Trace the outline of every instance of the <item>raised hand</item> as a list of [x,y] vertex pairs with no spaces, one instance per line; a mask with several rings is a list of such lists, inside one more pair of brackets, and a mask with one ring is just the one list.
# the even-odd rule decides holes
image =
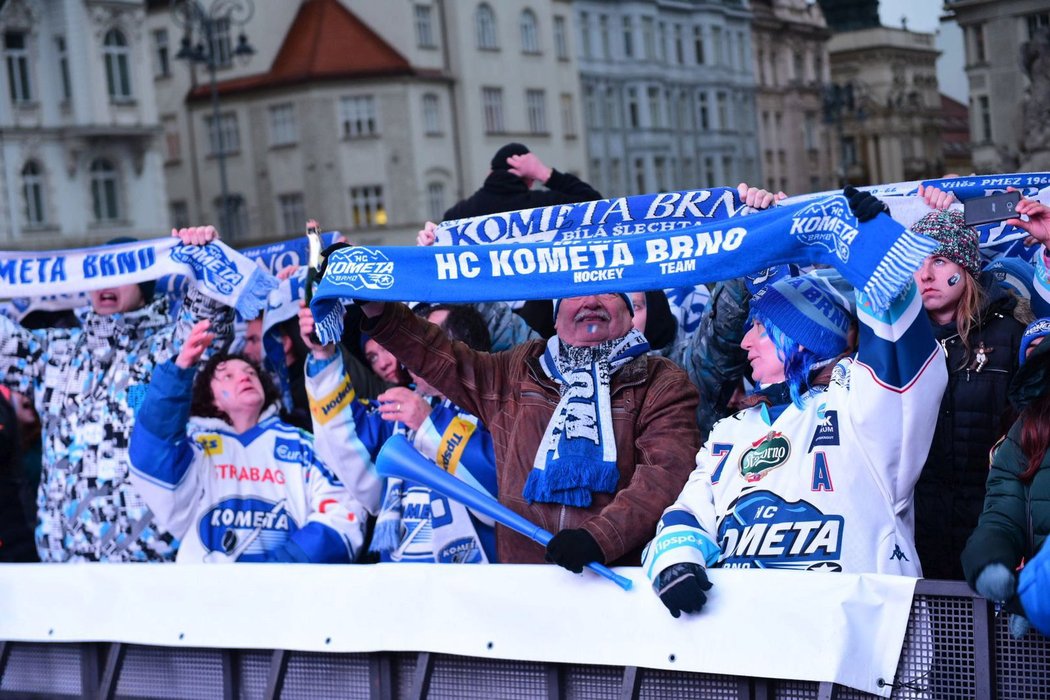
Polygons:
[[[1038,201],[1022,198],[1014,209],[1018,215],[1024,215],[1028,217],[1028,222],[1018,218],[1007,219],[1006,223],[1020,228],[1029,234],[1029,239],[1025,240],[1025,245],[1032,245],[1037,242],[1050,246],[1050,208]],[[1014,187],[1008,187],[1008,191],[1015,191]]]
[[218,231],[212,226],[206,226],[190,227],[178,229],[172,229],[172,236],[180,238],[184,245],[195,245],[202,246],[219,239]]
[[406,387],[392,387],[381,394],[377,397],[380,404],[380,416],[385,420],[392,422],[401,422],[413,430],[418,430],[431,413],[431,408],[429,403],[413,390]]
[[746,183],[742,182],[737,185],[737,190],[741,199],[745,205],[755,209],[765,209],[786,198],[787,196],[784,192],[780,191],[775,194],[764,189],[748,186]]
[[205,319],[198,322],[192,327],[175,360],[175,364],[182,369],[189,369],[196,364],[215,338],[215,334],[210,331],[211,320]]
[[932,186],[925,186],[920,183],[918,190],[919,196],[923,197],[929,207],[938,210],[947,210],[949,206],[957,201],[954,193],[949,191],[944,191]]
[[305,301],[300,301],[300,308],[298,312],[298,316],[300,335],[303,342],[310,351],[314,358],[321,360],[333,357],[337,351],[336,343],[323,344],[319,343],[315,331],[316,325],[312,311]]

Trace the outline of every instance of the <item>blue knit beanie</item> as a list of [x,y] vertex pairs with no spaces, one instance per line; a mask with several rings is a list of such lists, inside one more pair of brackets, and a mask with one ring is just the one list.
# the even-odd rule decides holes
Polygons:
[[1035,339],[1050,335],[1050,318],[1041,318],[1031,323],[1025,330],[1022,335],[1019,348],[1019,364],[1024,364],[1026,357],[1026,350]]
[[810,350],[822,360],[834,358],[847,348],[847,336],[851,321],[850,304],[825,277],[810,275],[797,277],[784,278],[759,290],[751,299],[751,308],[785,334],[788,338]]
[[[631,316],[634,316],[633,302],[631,300],[629,295],[625,293],[619,293],[619,295],[624,301]],[[554,306],[553,317],[556,322],[559,309],[562,299],[556,299],[554,302]]]

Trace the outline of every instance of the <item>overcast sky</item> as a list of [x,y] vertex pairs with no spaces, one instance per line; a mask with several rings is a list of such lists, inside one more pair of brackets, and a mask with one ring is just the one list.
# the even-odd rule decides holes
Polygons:
[[943,13],[943,3],[939,0],[880,0],[880,18],[883,25],[890,27],[901,27],[901,18],[906,17],[908,30],[937,34],[936,46],[942,53],[937,62],[937,76],[941,92],[963,103],[968,105],[968,86],[964,70],[964,57],[962,33],[957,24],[952,21],[941,23],[940,18]]

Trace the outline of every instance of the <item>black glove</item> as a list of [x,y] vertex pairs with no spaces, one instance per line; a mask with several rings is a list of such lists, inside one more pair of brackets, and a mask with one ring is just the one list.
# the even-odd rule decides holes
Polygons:
[[604,554],[592,536],[586,531],[582,529],[564,529],[554,535],[547,545],[545,559],[549,562],[554,563],[575,573],[581,573],[585,565],[592,562],[605,563]]
[[691,613],[699,612],[706,602],[707,596],[705,592],[711,589],[713,584],[709,581],[704,566],[689,562],[672,564],[658,574],[653,584],[653,588],[673,617],[678,618],[682,612]]
[[850,209],[861,223],[868,221],[876,217],[880,213],[889,213],[887,205],[873,195],[867,192],[860,191],[851,185],[844,187],[843,194],[848,200]]

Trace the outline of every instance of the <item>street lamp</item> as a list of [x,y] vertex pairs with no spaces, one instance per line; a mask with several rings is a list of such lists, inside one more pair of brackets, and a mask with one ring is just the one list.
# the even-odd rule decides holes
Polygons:
[[[231,57],[236,57],[242,64],[246,63],[255,52],[243,30],[254,13],[254,0],[213,0],[205,7],[205,0],[171,0],[171,13],[177,24],[181,26],[184,32],[176,59],[206,66],[209,74],[212,112],[212,136],[219,165],[221,196],[220,229],[224,235],[232,234],[230,204],[226,168],[226,147],[220,121],[219,98],[217,89],[216,72],[217,68],[227,65]],[[236,46],[231,50],[229,44],[229,36],[234,27],[241,29]],[[194,44],[194,34],[198,40]]]

